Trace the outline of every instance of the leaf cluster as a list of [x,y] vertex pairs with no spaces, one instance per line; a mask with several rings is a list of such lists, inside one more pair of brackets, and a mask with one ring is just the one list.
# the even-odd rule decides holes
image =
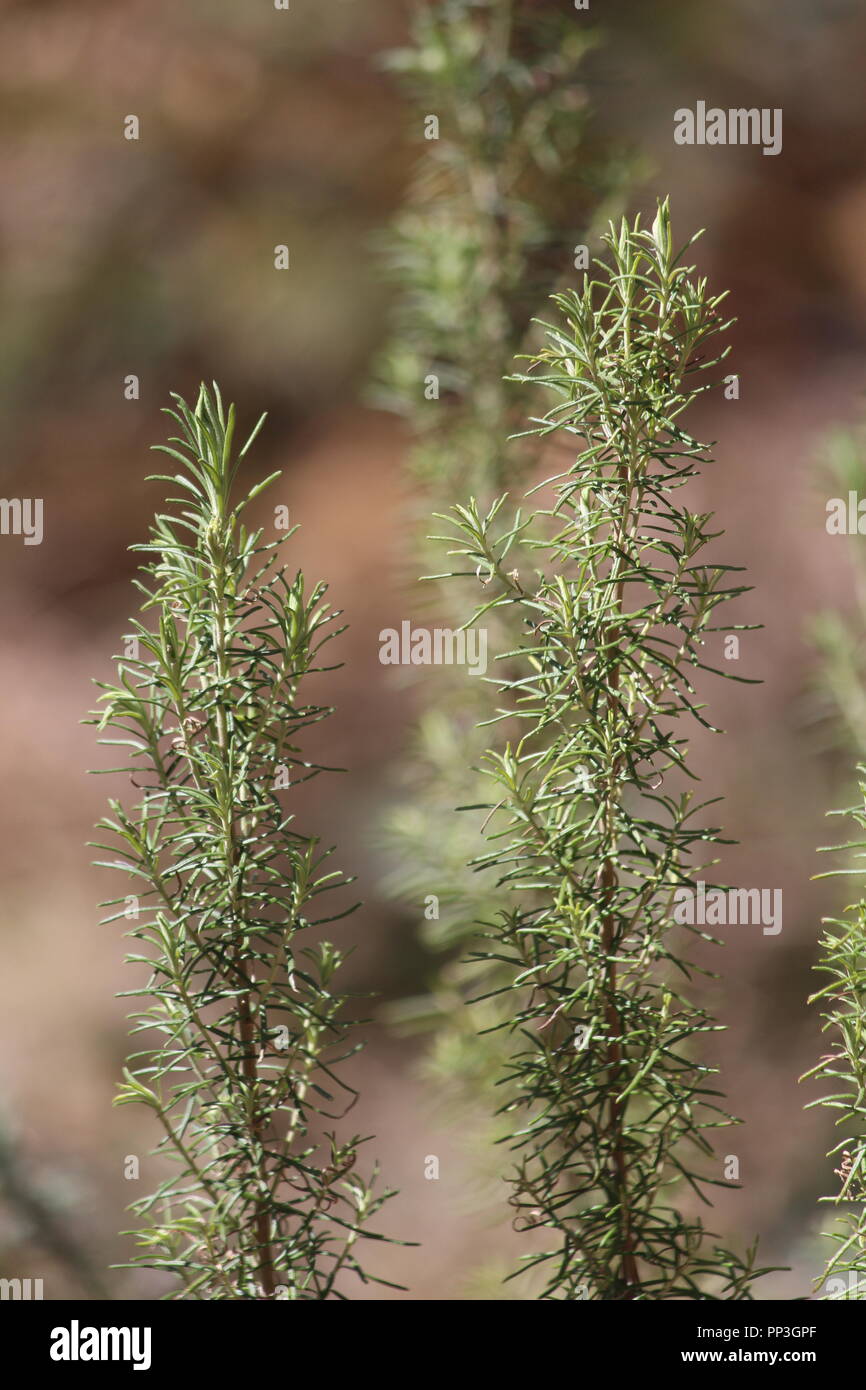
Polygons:
[[355,1246],[384,1199],[361,1173],[358,1135],[339,1138],[335,1128],[356,1098],[339,1065],[358,1048],[340,1014],[344,1001],[332,983],[344,954],[321,937],[321,927],[352,910],[326,906],[348,880],[330,864],[332,851],[298,828],[285,796],[325,769],[304,755],[304,735],[331,712],[308,694],[338,627],[323,584],[310,586],[281,561],[287,534],[272,542],[245,522],[246,509],[277,473],[233,501],[241,465],[263,422],[235,452],[235,409],[225,409],[218,390],[202,389],[193,408],[178,396],[168,413],[180,432],[161,448],[182,470],[156,479],[171,486],[170,511],[158,514],[144,552],[142,617],[131,624],[133,656],[118,657],[117,680],[103,685],[95,723],[124,760],[108,772],[126,775],[139,796],[132,808],[115,799],[99,827],[110,839],[99,847],[124,856],[106,863],[131,875],[134,893],[111,900],[108,921],[128,919],[135,946],[129,957],[146,979],[136,991],[135,1031],[143,1047],[131,1057],[117,1104],[141,1103],[153,1111],[164,1133],[158,1149],[169,1161],[169,1175],[132,1207],[140,1219],[137,1264],[168,1271],[182,1281],[175,1297],[212,1298],[340,1298],[340,1271],[364,1275]]
[[712,350],[725,324],[721,302],[673,249],[668,204],[661,204],[651,229],[624,221],[606,236],[607,255],[581,289],[554,296],[560,315],[522,378],[552,394],[554,402],[527,432],[571,459],[529,492],[548,504],[510,513],[505,495],[483,510],[473,499],[448,515],[452,576],[480,588],[471,622],[505,607],[519,617],[520,641],[498,655],[503,673],[490,679],[498,695],[486,757],[485,850],[474,862],[479,871],[493,874],[505,900],[477,956],[504,969],[511,1005],[499,1027],[508,1035],[509,1057],[500,1079],[515,1161],[509,1180],[516,1226],[555,1240],[523,1262],[544,1274],[543,1298],[750,1297],[752,1262],[712,1246],[700,1221],[674,1206],[671,1187],[684,1184],[703,1201],[705,1185],[723,1181],[704,1170],[713,1150],[707,1132],[732,1123],[695,1049],[716,1024],[682,992],[696,972],[672,923],[672,895],[693,882],[696,859],[721,838],[695,797],[688,755],[688,721],[710,726],[696,689],[699,672],[721,673],[705,649],[722,630],[717,609],[745,591],[733,567],[707,559],[712,517],[690,511],[680,492],[708,460],[706,448],[688,433],[681,417],[709,386],[726,350]]
[[[837,1134],[827,1156],[837,1162],[838,1190],[821,1199],[837,1216],[826,1235],[831,1247],[817,1285],[825,1299],[849,1301],[866,1299],[866,898],[861,894],[839,917],[824,918],[816,971],[827,980],[809,999],[822,1007],[822,1028],[832,1047],[801,1079],[815,1081],[825,1087],[824,1094],[806,1107],[829,1111]],[[862,629],[866,618],[866,568],[855,536],[851,544],[853,616],[822,612],[811,624],[811,635],[820,655],[817,691],[826,741],[861,759],[866,748],[866,664]],[[856,430],[837,430],[827,441],[819,476],[822,484],[843,495],[862,486],[863,425]],[[862,879],[866,842],[858,836],[866,826],[866,767],[858,766],[858,800],[853,806],[830,814],[845,817],[855,838],[839,846],[823,847],[821,852],[843,856],[842,864],[815,877],[841,880],[845,886]]]

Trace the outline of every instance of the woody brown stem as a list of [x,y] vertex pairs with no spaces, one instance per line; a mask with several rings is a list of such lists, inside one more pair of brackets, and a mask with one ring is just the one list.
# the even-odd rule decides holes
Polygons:
[[[606,992],[608,1001],[605,1012],[606,1025],[611,1036],[606,1055],[611,1087],[609,1114],[609,1132],[612,1139],[613,1157],[623,1231],[622,1275],[626,1288],[624,1299],[633,1298],[638,1277],[630,1210],[628,1202],[628,1178],[623,1129],[624,1123],[624,1108],[616,1094],[620,1069],[622,1064],[621,1030],[622,1024],[619,1012],[614,1002],[617,985],[616,963],[610,959],[614,948],[614,925],[612,916],[608,914],[603,920],[602,935],[602,947],[606,962]],[[602,889],[605,896],[612,893],[616,886],[616,875],[612,861],[607,859],[602,872]]]
[[[257,1093],[258,1073],[256,1058],[255,1022],[251,1005],[251,990],[240,996],[238,1003],[239,1030],[242,1053],[242,1070],[255,1106]],[[266,1298],[273,1297],[276,1285],[273,1262],[272,1235],[270,1216],[265,1198],[259,1198],[255,1218],[256,1240],[260,1258],[258,1273],[263,1293]],[[263,1149],[265,1136],[265,1125],[262,1115],[257,1112],[253,1118],[255,1137]],[[249,978],[245,965],[238,961],[239,974],[249,983]],[[266,1187],[264,1172],[260,1172],[261,1184]]]

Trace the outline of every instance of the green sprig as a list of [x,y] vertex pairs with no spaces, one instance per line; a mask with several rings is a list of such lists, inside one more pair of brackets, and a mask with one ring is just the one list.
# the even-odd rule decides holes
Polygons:
[[132,1020],[146,1047],[131,1057],[116,1104],[145,1104],[164,1130],[157,1151],[178,1170],[131,1207],[146,1223],[135,1232],[142,1251],[131,1263],[169,1272],[180,1284],[168,1297],[342,1299],[344,1271],[372,1280],[358,1260],[357,1241],[384,1239],[367,1228],[390,1192],[374,1194],[373,1177],[362,1177],[359,1135],[336,1136],[357,1095],[340,1073],[340,1064],[359,1047],[341,1016],[344,999],[330,987],[344,954],[328,943],[303,943],[352,908],[329,911],[321,899],[351,882],[329,866],[332,851],[300,831],[285,804],[295,786],[325,770],[303,753],[303,734],[332,711],[307,697],[308,677],[325,670],[323,650],[342,629],[326,601],[326,585],[309,585],[280,561],[287,536],[271,542],[245,524],[244,512],[276,473],[233,502],[240,467],[264,420],[234,452],[235,414],[214,389],[201,389],[194,409],[176,395],[168,413],[180,432],[160,447],[183,471],[156,479],[181,492],[155,520],[150,541],[135,548],[150,557],[137,586],[155,623],[133,622],[140,655],[118,658],[117,683],[101,685],[100,709],[89,722],[120,736],[100,740],[124,748],[126,763],[109,771],[128,775],[140,798],[130,810],[114,799],[99,827],[125,855],[121,865],[133,878],[135,898],[114,898],[109,921],[131,918],[130,936],[145,949],[129,956],[149,977],[131,996],[141,1000]]
[[526,433],[572,457],[541,484],[548,506],[510,516],[505,497],[483,510],[474,500],[451,509],[452,576],[481,587],[470,621],[479,622],[500,607],[519,617],[523,638],[499,657],[495,741],[484,756],[486,849],[472,866],[495,876],[500,904],[474,957],[488,966],[489,996],[508,998],[496,1024],[509,1054],[499,1077],[500,1108],[515,1161],[508,1177],[516,1229],[537,1232],[541,1241],[520,1265],[541,1277],[540,1297],[564,1299],[750,1298],[755,1251],[741,1257],[715,1245],[699,1220],[674,1203],[683,1186],[704,1202],[706,1185],[724,1181],[709,1170],[712,1131],[731,1125],[698,1046],[718,1026],[684,991],[695,971],[672,920],[672,897],[708,865],[694,862],[722,838],[689,788],[687,721],[710,726],[694,684],[699,673],[718,670],[705,654],[721,605],[746,591],[733,567],[705,558],[712,517],[693,513],[676,495],[709,459],[681,421],[727,353],[711,346],[726,327],[721,302],[674,252],[667,202],[648,230],[637,220],[610,226],[606,258],[580,289],[553,296],[560,315],[520,379],[554,399]]

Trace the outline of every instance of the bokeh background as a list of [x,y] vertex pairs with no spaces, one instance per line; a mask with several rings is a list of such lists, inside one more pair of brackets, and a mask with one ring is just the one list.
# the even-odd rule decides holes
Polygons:
[[[417,125],[377,59],[406,36],[406,6],[391,0],[294,0],[287,15],[264,0],[28,0],[0,5],[0,411],[2,495],[45,499],[43,545],[0,537],[0,738],[4,786],[0,828],[0,1277],[44,1277],[46,1297],[153,1297],[161,1289],[145,1275],[105,1268],[128,1257],[123,1159],[153,1142],[149,1115],[110,1106],[127,1048],[122,935],[97,923],[106,886],[85,845],[105,800],[92,729],[80,725],[134,609],[130,544],[144,538],[159,489],[144,481],[170,389],[190,396],[201,379],[217,379],[247,419],[270,412],[254,467],[285,470],[276,495],[302,526],[294,554],[348,612],[328,755],[348,773],[319,782],[308,811],[360,880],[365,908],[342,929],[357,942],[350,983],[392,1001],[423,990],[434,964],[418,942],[421,912],[388,903],[379,887],[386,867],[371,830],[391,794],[414,689],[378,661],[378,631],[408,615],[400,560],[407,485],[405,426],[363,402],[393,293],[373,246],[399,205],[419,149]],[[784,929],[779,938],[731,927],[713,1006],[728,1029],[716,1047],[731,1108],[746,1122],[724,1145],[740,1156],[742,1191],[722,1193],[708,1223],[733,1243],[760,1235],[763,1259],[791,1267],[766,1282],[764,1296],[804,1296],[819,1267],[817,1195],[834,1189],[825,1119],[802,1108],[815,1094],[796,1080],[823,1050],[816,1017],[805,1009],[821,916],[838,905],[834,887],[811,881],[828,807],[846,803],[853,759],[834,748],[812,691],[816,659],[805,633],[811,614],[848,605],[851,585],[845,542],[827,536],[816,460],[828,431],[861,417],[866,376],[866,10],[858,0],[592,0],[592,16],[610,31],[590,70],[598,130],[638,150],[649,172],[629,200],[637,208],[670,191],[677,228],[708,227],[698,258],[716,287],[730,287],[740,400],[703,405],[695,432],[719,441],[701,498],[726,529],[725,559],[747,565],[754,588],[742,616],[765,626],[744,638],[740,668],[762,686],[720,685],[712,708],[728,735],[697,740],[696,760],[740,845],[727,851],[719,875],[731,883],[784,889]],[[443,1300],[501,1296],[476,1273],[510,1259],[516,1241],[481,1192],[465,1116],[457,1127],[419,1071],[424,1040],[399,1037],[379,1018],[355,1074],[364,1094],[357,1119],[399,1193],[382,1224],[420,1247],[382,1247],[372,1265],[412,1291],[356,1295]],[[702,98],[710,104],[783,108],[784,153],[673,145],[673,110]],[[274,270],[274,244],[291,247],[291,270]],[[141,119],[140,141],[122,139],[127,113]],[[440,1156],[440,1181],[424,1180],[424,1157]],[[126,375],[140,376],[140,400],[124,400]]]

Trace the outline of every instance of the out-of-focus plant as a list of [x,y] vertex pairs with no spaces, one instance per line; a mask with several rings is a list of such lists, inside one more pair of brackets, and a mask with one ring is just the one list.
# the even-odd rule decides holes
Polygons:
[[413,7],[412,46],[392,53],[386,61],[407,86],[423,152],[388,246],[399,290],[392,335],[382,363],[382,401],[407,415],[418,438],[411,467],[435,495],[446,496],[456,483],[478,495],[494,494],[514,476],[515,452],[505,448],[503,422],[520,419],[520,394],[507,391],[503,380],[544,298],[569,275],[608,220],[604,202],[617,200],[633,165],[622,154],[591,140],[589,95],[583,69],[587,55],[599,44],[599,32],[574,12],[504,0],[424,0]]
[[725,1180],[711,1171],[711,1131],[735,1123],[722,1107],[699,1045],[718,1026],[688,992],[694,974],[685,933],[712,940],[700,926],[675,926],[673,904],[711,864],[694,861],[722,839],[689,789],[688,724],[708,725],[694,683],[698,672],[723,675],[704,648],[733,625],[718,626],[717,608],[744,591],[732,567],[707,557],[712,516],[692,512],[679,493],[709,460],[706,447],[686,432],[682,417],[698,396],[716,385],[723,295],[712,295],[674,249],[667,203],[661,205],[651,229],[624,221],[604,238],[609,258],[575,290],[553,296],[560,315],[520,382],[557,400],[525,434],[540,441],[548,464],[552,441],[570,456],[543,485],[546,505],[525,515],[503,495],[486,508],[473,499],[449,512],[453,577],[477,592],[470,620],[476,625],[505,610],[521,632],[514,646],[499,652],[498,698],[488,701],[488,723],[499,729],[483,760],[488,789],[480,808],[487,845],[473,867],[495,876],[499,908],[485,920],[479,956],[507,975],[498,988],[511,1000],[498,1027],[505,1058],[498,1091],[515,1161],[508,1179],[519,1228],[535,1234],[519,1269],[541,1275],[541,1299],[750,1299],[754,1251],[743,1258],[720,1247],[682,1202]]
[[[53,1175],[51,1180],[38,1181],[8,1116],[0,1109],[0,1201],[8,1206],[14,1225],[22,1229],[24,1242],[31,1243],[55,1259],[65,1275],[81,1286],[93,1300],[106,1301],[110,1296],[92,1251],[78,1233],[71,1230],[65,1218],[65,1209],[74,1204],[75,1192],[66,1174]],[[4,1242],[0,1247],[0,1270],[5,1276],[10,1253],[18,1242]]]
[[[423,148],[404,205],[387,244],[398,292],[391,335],[380,363],[378,401],[406,416],[414,438],[408,464],[418,513],[412,519],[412,575],[437,563],[426,559],[430,516],[469,490],[484,503],[522,479],[530,458],[519,441],[509,440],[525,412],[524,392],[503,380],[534,332],[532,320],[547,296],[584,264],[636,163],[593,134],[585,65],[600,36],[585,16],[558,6],[519,5],[509,0],[421,0],[412,10],[411,44],[386,60],[408,89],[410,119]],[[392,863],[387,890],[419,912],[432,894],[437,904],[422,920],[423,938],[432,951],[450,953],[434,976],[430,994],[395,1009],[403,1020],[438,1024],[428,1065],[454,1105],[465,1105],[465,1121],[457,1126],[485,1145],[477,1124],[488,1107],[500,1058],[495,1037],[484,1052],[462,1005],[467,993],[496,971],[488,962],[469,965],[451,960],[489,908],[487,883],[466,871],[466,841],[474,830],[451,815],[456,805],[477,800],[485,698],[479,682],[453,666],[427,668],[415,691],[419,714],[400,765],[401,787],[384,834]],[[455,630],[469,614],[450,591],[431,584],[411,601]],[[500,645],[507,646],[510,613],[496,612],[490,620]],[[489,1000],[491,1023],[507,1000]]]
[[349,882],[328,863],[332,852],[297,828],[283,795],[323,769],[306,759],[300,737],[331,711],[310,699],[308,678],[322,671],[322,649],[336,632],[324,585],[309,586],[281,562],[286,535],[272,542],[244,524],[245,508],[278,474],[233,500],[240,466],[263,421],[235,453],[235,408],[224,409],[219,391],[202,388],[194,409],[175,396],[178,435],[159,447],[182,466],[175,476],[158,478],[180,492],[171,514],[157,514],[150,542],[135,548],[153,556],[137,584],[156,622],[131,626],[138,651],[118,659],[117,684],[101,684],[102,710],[91,720],[125,751],[124,766],[141,798],[132,810],[112,799],[110,816],[99,823],[125,857],[108,865],[133,875],[135,896],[113,899],[110,920],[131,920],[129,935],[140,945],[129,957],[149,978],[130,994],[144,1001],[133,1017],[145,1047],[132,1057],[117,1104],[140,1103],[152,1110],[164,1132],[158,1149],[177,1169],[131,1207],[140,1219],[136,1264],[169,1272],[181,1282],[170,1298],[343,1298],[343,1272],[369,1279],[359,1260],[359,1240],[383,1239],[366,1228],[386,1197],[360,1174],[358,1136],[341,1137],[327,1126],[349,1110],[356,1094],[339,1074],[340,1062],[359,1047],[340,1018],[343,1001],[332,985],[344,954],[327,942],[303,943],[320,925],[347,914],[321,908],[322,896]]
[[[822,1297],[832,1300],[866,1300],[866,893],[862,893],[837,917],[824,918],[816,970],[828,980],[809,1000],[822,1003],[823,1028],[833,1048],[804,1077],[830,1088],[806,1108],[821,1106],[832,1113],[838,1136],[827,1156],[837,1161],[838,1191],[821,1199],[836,1212],[836,1219],[826,1235],[833,1245],[818,1283]],[[835,742],[856,759],[866,759],[866,569],[859,532],[849,538],[854,614],[825,613],[812,623],[812,637],[821,654],[819,689]],[[848,494],[862,488],[866,429],[837,431],[829,439],[820,475],[842,499],[847,512]],[[843,865],[816,877],[863,880],[866,841],[859,836],[866,826],[866,765],[858,763],[858,794],[854,806],[830,814],[845,816],[854,838],[842,845],[823,849],[845,856]]]
[[[826,741],[833,745],[850,768],[852,749],[855,757],[866,756],[866,564],[863,557],[863,538],[856,532],[845,539],[849,560],[851,611],[847,615],[837,611],[823,611],[809,623],[809,635],[820,656],[820,670],[815,686],[817,711]],[[858,429],[837,428],[828,437],[823,448],[818,470],[819,490],[843,502],[847,514],[849,493],[859,495],[864,483],[864,455],[866,451],[866,425]]]

